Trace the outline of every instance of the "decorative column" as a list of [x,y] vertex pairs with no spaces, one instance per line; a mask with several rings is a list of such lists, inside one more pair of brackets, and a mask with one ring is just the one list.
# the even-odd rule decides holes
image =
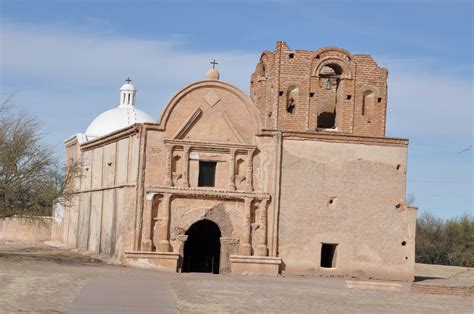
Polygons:
[[235,161],[236,149],[232,149],[230,150],[229,167],[229,178],[228,189],[231,190],[235,190]]
[[187,145],[183,147],[184,154],[183,152],[183,187],[189,187],[189,156],[190,146],[187,146]]
[[266,199],[262,199],[259,205],[258,213],[259,217],[259,231],[258,244],[256,250],[256,255],[261,256],[267,256],[266,236],[267,228],[267,208],[266,210],[268,200]]
[[247,152],[247,170],[246,177],[247,187],[247,191],[253,191],[253,155],[255,150],[253,149],[249,149]]
[[172,173],[172,168],[173,150],[173,146],[169,144],[166,144],[167,153],[166,166],[166,174],[165,185],[168,186],[173,186]]
[[251,255],[251,247],[250,240],[251,226],[250,222],[251,212],[251,206],[253,199],[251,198],[246,197],[245,199],[244,197],[244,225],[242,237],[241,236],[240,253],[242,255]]
[[171,248],[169,238],[170,216],[171,194],[167,193],[163,193],[162,205],[163,209],[162,210],[162,215],[160,235],[160,239],[158,249],[158,251],[163,252],[170,252]]
[[151,230],[153,220],[152,213],[154,197],[157,193],[147,193],[145,202],[144,207],[143,216],[142,239],[142,244],[141,251],[152,251],[153,246],[152,237],[152,228]]

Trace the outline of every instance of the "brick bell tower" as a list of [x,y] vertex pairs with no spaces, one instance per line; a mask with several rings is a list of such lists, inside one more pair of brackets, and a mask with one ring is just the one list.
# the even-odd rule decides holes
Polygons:
[[259,110],[263,129],[277,129],[285,131],[320,132],[335,132],[358,135],[382,137],[385,135],[387,96],[387,69],[379,67],[370,55],[352,55],[344,49],[332,47],[321,48],[315,51],[299,50],[291,50],[285,42],[277,41],[275,52],[264,51],[251,77],[250,88],[251,97]]

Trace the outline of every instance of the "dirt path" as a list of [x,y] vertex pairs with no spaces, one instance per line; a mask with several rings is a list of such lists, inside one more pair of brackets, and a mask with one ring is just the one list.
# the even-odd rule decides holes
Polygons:
[[[97,260],[64,250],[36,244],[0,244],[0,312],[64,312],[70,310],[74,312],[155,312],[180,312],[184,313],[199,312],[290,312],[294,313],[321,312],[385,312],[389,313],[412,312],[437,313],[472,313],[474,298],[454,296],[412,294],[405,288],[400,292],[348,289],[346,280],[341,278],[295,277],[254,277],[202,274],[171,274],[148,270],[107,265]],[[470,272],[461,272],[449,268],[437,273],[432,269],[423,266],[419,273],[431,280],[438,278],[452,282],[458,276],[468,285],[474,282]]]

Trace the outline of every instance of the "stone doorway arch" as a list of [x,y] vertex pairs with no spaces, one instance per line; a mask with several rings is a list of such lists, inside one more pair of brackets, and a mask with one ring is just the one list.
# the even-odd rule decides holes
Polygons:
[[221,236],[221,231],[217,224],[210,220],[205,219],[194,223],[188,230],[186,233],[187,239],[184,245],[183,258],[182,272],[205,272],[218,274],[220,269],[220,264],[221,244],[220,240]]

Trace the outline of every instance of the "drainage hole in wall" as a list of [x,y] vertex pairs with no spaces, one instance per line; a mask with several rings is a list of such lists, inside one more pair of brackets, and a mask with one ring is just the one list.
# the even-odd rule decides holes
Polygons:
[[402,241],[401,244],[402,246],[406,246],[406,241]]

